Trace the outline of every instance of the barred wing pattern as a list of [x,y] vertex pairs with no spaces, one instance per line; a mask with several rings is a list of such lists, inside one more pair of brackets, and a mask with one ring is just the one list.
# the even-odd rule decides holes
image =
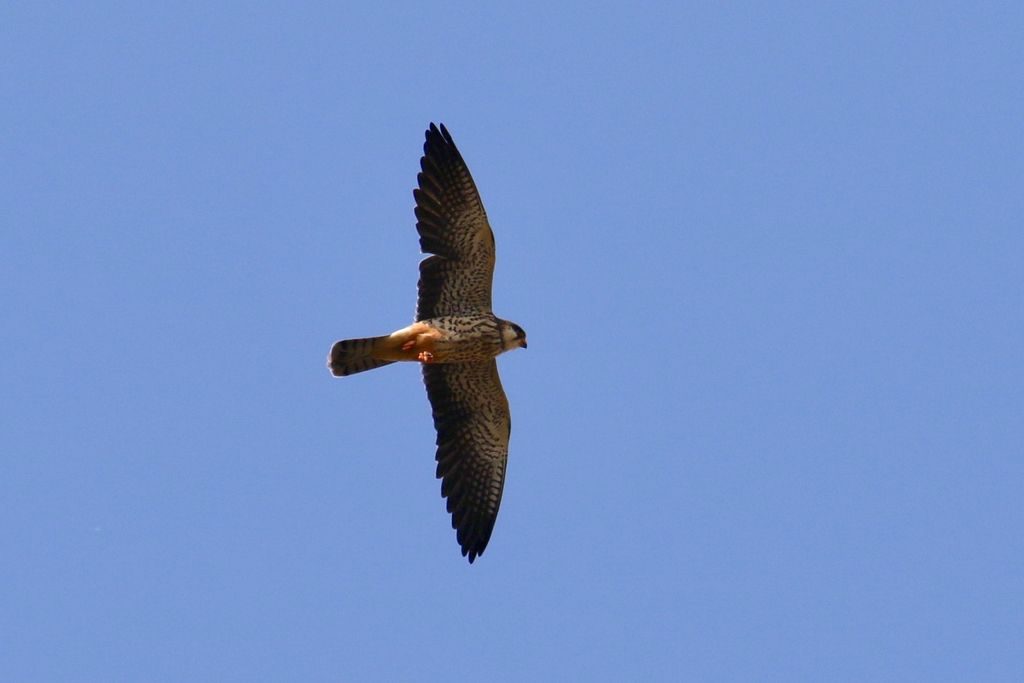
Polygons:
[[493,529],[501,499],[506,469],[511,423],[508,401],[501,385],[495,360],[473,363],[423,365],[423,375],[437,433],[437,477],[442,479],[442,490],[463,555],[468,557],[470,563],[485,550]]
[[420,263],[419,293],[416,316],[417,321],[466,312],[490,312],[493,270],[495,259],[494,238],[475,184],[463,159],[444,125],[439,128],[432,123],[427,131],[417,188],[414,192],[417,226],[422,252],[433,254]]

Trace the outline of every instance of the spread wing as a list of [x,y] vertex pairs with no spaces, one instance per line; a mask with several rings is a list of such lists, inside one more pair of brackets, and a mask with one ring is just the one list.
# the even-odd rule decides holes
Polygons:
[[414,192],[417,227],[422,251],[433,255],[421,261],[416,320],[470,312],[490,312],[493,270],[495,259],[494,238],[475,184],[461,155],[443,124],[438,128],[432,123],[427,131],[417,188]]
[[484,551],[492,532],[501,499],[506,468],[511,423],[508,401],[502,388],[495,360],[482,362],[454,364],[423,364],[423,374],[437,432],[437,477],[442,479],[442,496],[447,498],[447,509],[452,515],[452,523],[464,556],[468,555],[470,564]]

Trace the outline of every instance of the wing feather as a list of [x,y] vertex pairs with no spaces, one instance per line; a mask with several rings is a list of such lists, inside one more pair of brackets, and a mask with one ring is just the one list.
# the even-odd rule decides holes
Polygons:
[[444,364],[423,364],[423,374],[437,435],[437,476],[442,479],[442,489],[462,553],[471,563],[484,552],[492,532],[501,500],[506,469],[511,422],[508,401],[501,385],[496,362],[492,360],[478,363]]
[[421,261],[416,321],[466,312],[490,312],[492,279],[495,259],[494,239],[481,199],[471,175],[451,136],[443,124],[439,128],[432,123],[426,133],[418,185],[414,192],[417,227],[422,251],[433,255]]

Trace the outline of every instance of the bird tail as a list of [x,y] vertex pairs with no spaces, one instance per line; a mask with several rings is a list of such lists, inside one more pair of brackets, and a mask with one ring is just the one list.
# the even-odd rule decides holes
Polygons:
[[375,351],[380,351],[388,338],[388,336],[343,340],[337,342],[333,345],[328,360],[328,366],[334,376],[346,376],[390,364],[395,361],[381,359],[375,356]]

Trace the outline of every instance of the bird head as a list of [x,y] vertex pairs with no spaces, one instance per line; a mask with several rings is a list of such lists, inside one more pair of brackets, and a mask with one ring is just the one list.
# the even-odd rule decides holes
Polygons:
[[527,348],[527,340],[525,331],[517,324],[506,321],[501,321],[502,349],[504,351],[511,350],[517,348]]

